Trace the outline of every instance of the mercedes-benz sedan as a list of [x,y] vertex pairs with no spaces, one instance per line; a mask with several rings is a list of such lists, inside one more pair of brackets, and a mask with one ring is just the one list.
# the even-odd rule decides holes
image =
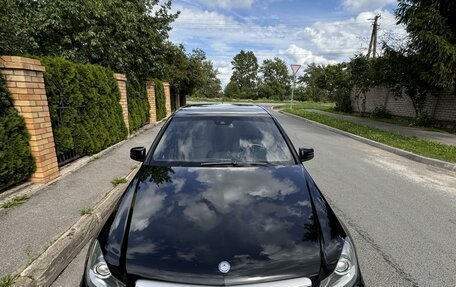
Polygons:
[[354,246],[347,231],[335,215],[302,163],[313,158],[313,149],[300,147],[298,153],[276,119],[262,107],[238,105],[201,105],[181,108],[166,122],[147,153],[144,147],[132,148],[130,158],[144,162],[124,193],[115,209],[90,247],[81,286],[109,286],[168,287],[191,286],[300,287],[364,287]]

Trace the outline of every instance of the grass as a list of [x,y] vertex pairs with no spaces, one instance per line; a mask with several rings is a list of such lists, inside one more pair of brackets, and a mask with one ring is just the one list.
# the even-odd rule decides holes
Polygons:
[[83,208],[80,210],[80,214],[82,215],[86,215],[94,213],[93,212],[93,208]]
[[20,275],[9,275],[2,277],[0,280],[0,287],[7,287],[12,285],[19,276]]
[[453,163],[456,163],[456,146],[451,146],[413,137],[404,136],[396,133],[385,131],[362,125],[352,123],[326,115],[314,113],[303,109],[294,108],[293,110],[288,108],[283,111],[285,111],[326,125],[385,144],[405,150],[419,155],[428,157]]
[[127,183],[127,179],[125,178],[115,178],[110,182],[114,185],[112,186],[116,186],[120,184]]
[[20,205],[26,202],[30,197],[29,195],[19,195],[21,196],[16,196],[13,198],[1,204],[0,207],[5,209],[15,207]]
[[225,98],[212,98],[192,97],[188,97],[187,101],[200,102],[222,102],[222,101],[226,103],[232,102],[237,103],[287,103],[290,101],[288,100],[282,101],[278,100],[266,99],[254,99],[256,100],[250,99],[245,99]]
[[[312,109],[326,111],[331,112],[333,111],[335,107],[335,103],[314,102],[312,102],[314,101],[307,101],[303,102],[298,102],[294,103],[292,108],[293,110],[298,109]],[[285,106],[288,108],[290,108],[289,104]]]

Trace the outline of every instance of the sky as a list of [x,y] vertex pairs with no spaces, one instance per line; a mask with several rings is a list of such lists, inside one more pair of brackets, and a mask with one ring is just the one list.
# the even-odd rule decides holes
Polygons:
[[266,59],[277,57],[285,61],[287,65],[298,64],[305,66],[312,63],[319,64],[331,64],[345,61],[357,54],[367,52],[372,28],[372,18],[380,13],[379,41],[393,38],[402,40],[406,35],[404,28],[397,25],[394,16],[397,0],[228,0],[173,0],[173,10],[181,12],[178,19],[173,23],[169,38],[176,44],[183,43],[189,53],[194,48],[200,48],[204,50],[208,59],[212,61],[224,86],[228,83],[232,72],[231,62],[234,56],[242,50],[254,52],[260,65]]

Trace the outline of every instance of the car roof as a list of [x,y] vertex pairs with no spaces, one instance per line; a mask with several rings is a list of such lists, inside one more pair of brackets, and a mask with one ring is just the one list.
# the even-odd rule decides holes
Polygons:
[[198,116],[205,115],[214,116],[218,115],[222,116],[226,115],[230,115],[241,116],[246,115],[253,116],[251,115],[266,116],[270,116],[268,112],[262,107],[258,105],[240,104],[200,104],[196,105],[190,105],[182,107],[174,113],[175,117],[185,116],[200,115]]

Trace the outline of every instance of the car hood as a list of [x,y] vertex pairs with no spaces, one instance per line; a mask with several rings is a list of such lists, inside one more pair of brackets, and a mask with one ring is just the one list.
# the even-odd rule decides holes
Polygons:
[[[224,286],[302,277],[315,278],[320,272],[322,256],[319,228],[310,194],[306,173],[302,165],[289,166],[249,167],[153,167],[143,166],[124,196],[117,211],[100,237],[106,259],[110,267],[119,271],[128,282],[134,282],[138,279],[146,279],[206,285]],[[232,265],[228,273],[221,273],[219,265],[223,260]]]

